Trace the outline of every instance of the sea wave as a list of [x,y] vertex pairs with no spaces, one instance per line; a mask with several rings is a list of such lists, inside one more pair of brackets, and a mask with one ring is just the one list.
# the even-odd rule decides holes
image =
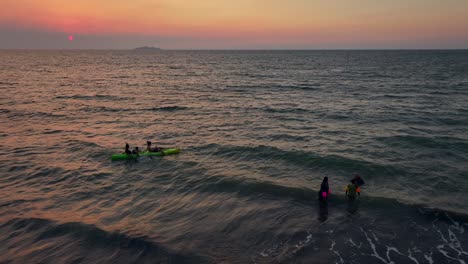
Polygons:
[[66,100],[70,99],[89,100],[108,100],[112,101],[115,100],[119,101],[124,100],[134,99],[134,97],[126,97],[110,95],[100,94],[97,94],[93,95],[61,95],[54,97],[57,99],[66,99]]
[[77,222],[71,222],[61,223],[41,218],[15,218],[0,224],[0,238],[3,247],[10,248],[1,254],[0,261],[8,263],[21,263],[42,262],[49,260],[55,263],[206,263],[206,260],[198,256],[188,254],[184,255],[175,252],[145,237],[137,237],[114,231],[107,231],[94,225]]
[[215,146],[213,155],[220,156],[224,158],[240,158],[248,160],[252,158],[270,160],[282,161],[286,163],[297,165],[307,168],[320,169],[330,171],[337,173],[343,173],[348,174],[351,172],[358,171],[363,174],[370,175],[401,175],[405,174],[405,170],[387,163],[386,165],[373,162],[336,155],[319,155],[321,154],[306,151],[290,149],[290,150],[281,149],[276,147],[263,145],[255,146],[236,146],[218,145]]
[[15,120],[16,121],[20,119],[40,119],[44,118],[62,119],[67,117],[66,115],[60,114],[56,114],[49,112],[34,111],[22,110],[10,110],[6,109],[6,111],[2,111],[2,112],[7,114],[7,118],[11,120]]
[[318,190],[314,190],[303,187],[295,187],[285,186],[269,182],[249,180],[223,177],[217,176],[204,181],[202,185],[198,186],[197,190],[208,192],[230,192],[249,197],[254,194],[271,196],[273,198],[285,198],[303,201],[311,201],[316,199]]
[[464,152],[468,152],[468,143],[467,141],[457,137],[426,136],[406,135],[396,135],[398,136],[382,137],[377,137],[376,140],[380,141],[390,146],[395,147],[412,148],[416,147],[421,148],[426,148],[446,150],[458,150]]
[[177,111],[186,110],[190,108],[182,106],[181,106],[164,106],[160,107],[155,107],[146,109],[144,110],[151,111],[170,111],[168,112]]

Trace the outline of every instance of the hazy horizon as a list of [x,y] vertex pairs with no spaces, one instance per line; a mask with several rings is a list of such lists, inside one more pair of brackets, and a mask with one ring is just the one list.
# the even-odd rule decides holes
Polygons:
[[[262,48],[237,48],[239,49],[231,48],[192,48],[194,49],[184,48],[175,49],[167,48],[160,48],[159,51],[463,51],[468,50],[468,48],[333,48],[329,49],[323,48],[298,49],[290,48],[283,48],[285,49],[277,48],[268,49]],[[131,51],[142,46],[131,48],[0,48],[0,50],[7,51]]]
[[376,2],[371,0],[364,0],[358,3],[342,0],[332,1],[318,1],[294,0],[288,2],[260,0],[256,1],[240,0],[235,2],[206,0],[193,3],[180,0],[136,0],[131,3],[119,0],[111,2],[107,0],[97,2],[89,0],[65,3],[57,0],[34,1],[30,0],[3,0],[0,16],[0,49],[130,49],[142,46],[156,46],[163,49],[184,50],[301,50],[334,49],[468,49],[468,17],[465,13],[468,8],[468,1],[452,0],[442,2],[435,0],[416,0],[409,2],[401,0]]

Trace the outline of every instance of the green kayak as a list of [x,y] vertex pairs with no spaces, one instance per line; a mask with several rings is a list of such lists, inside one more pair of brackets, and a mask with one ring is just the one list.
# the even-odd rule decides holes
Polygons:
[[133,154],[129,155],[124,153],[120,154],[115,154],[111,156],[111,160],[113,161],[129,159],[135,159],[141,156],[161,156],[175,154],[179,153],[181,150],[178,148],[168,148],[170,149],[166,149],[160,152],[151,152],[147,151],[141,152],[137,155],[138,154]]

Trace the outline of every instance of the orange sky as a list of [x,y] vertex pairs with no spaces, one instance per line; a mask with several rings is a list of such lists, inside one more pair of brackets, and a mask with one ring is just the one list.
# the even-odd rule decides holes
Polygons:
[[4,28],[87,35],[128,35],[177,37],[233,40],[272,43],[294,43],[302,45],[328,43],[371,42],[393,43],[401,41],[423,41],[429,39],[448,39],[464,43],[468,40],[468,0],[392,0],[288,0],[238,0],[234,1],[218,0],[130,0],[81,0],[77,1],[63,0],[1,0],[0,24]]

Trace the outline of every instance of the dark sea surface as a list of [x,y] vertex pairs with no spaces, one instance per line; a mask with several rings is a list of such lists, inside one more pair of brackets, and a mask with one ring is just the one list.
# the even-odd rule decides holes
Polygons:
[[[463,263],[468,263],[468,51],[171,51],[149,52],[115,51],[7,51],[0,52],[0,263]],[[183,151],[177,155],[112,162],[109,156],[123,151],[125,142],[143,149],[148,139],[163,147],[180,147]],[[366,180],[360,199],[352,203],[345,200],[344,189],[355,172]],[[326,206],[317,202],[317,192],[324,176],[328,176],[332,193]]]

